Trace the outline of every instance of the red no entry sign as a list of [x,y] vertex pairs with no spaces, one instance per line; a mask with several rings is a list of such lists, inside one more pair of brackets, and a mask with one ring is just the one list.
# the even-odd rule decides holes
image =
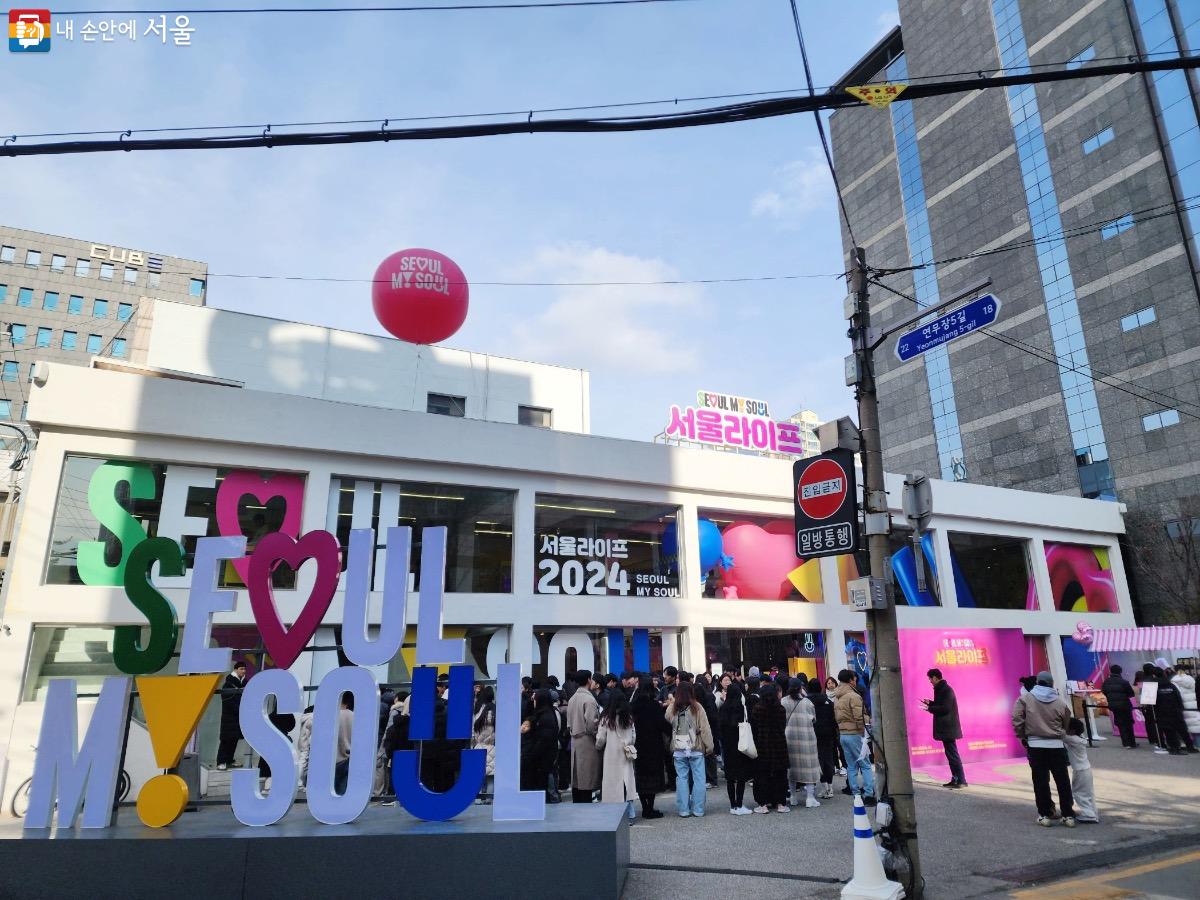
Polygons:
[[848,478],[842,466],[831,458],[826,457],[818,459],[806,468],[797,484],[797,501],[802,511],[812,520],[824,520],[835,514],[843,504],[848,494]]
[[797,460],[793,466],[796,548],[798,558],[808,559],[854,552],[857,548],[858,493],[855,479],[854,456],[849,450],[837,449],[815,458]]

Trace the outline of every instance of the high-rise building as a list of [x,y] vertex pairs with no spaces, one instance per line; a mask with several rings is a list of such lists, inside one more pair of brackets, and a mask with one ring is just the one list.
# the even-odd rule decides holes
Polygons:
[[147,347],[151,305],[142,301],[159,297],[203,306],[207,292],[207,264],[143,249],[124,248],[0,225],[0,366],[0,420],[22,420],[33,363],[43,360],[88,366],[93,357],[102,356],[143,362]]
[[[885,327],[921,306],[936,304],[988,278],[1003,307],[991,334],[976,333],[901,363],[888,346],[876,356],[885,464],[890,471],[924,470],[941,478],[1117,500],[1130,507],[1128,546],[1144,616],[1154,621],[1200,616],[1196,585],[1180,568],[1163,575],[1158,560],[1178,555],[1178,538],[1200,532],[1200,307],[1197,236],[1200,232],[1200,82],[1195,71],[1174,70],[1000,88],[835,112],[831,124],[834,154],[854,238],[874,268],[913,268],[881,279],[899,294],[872,287],[872,324]],[[1182,0],[1100,0],[1071,4],[1021,0],[975,0],[934,4],[899,0],[900,24],[839,81],[842,86],[962,73],[1080,68],[1138,57],[1157,59],[1200,52],[1200,5]],[[853,243],[843,222],[846,251]]]

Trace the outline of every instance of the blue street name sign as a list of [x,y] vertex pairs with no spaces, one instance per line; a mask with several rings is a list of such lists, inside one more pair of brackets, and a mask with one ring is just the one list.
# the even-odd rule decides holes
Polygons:
[[1001,302],[995,295],[987,294],[953,311],[940,316],[899,336],[895,348],[896,357],[902,362],[913,359],[926,352],[995,322],[998,318]]

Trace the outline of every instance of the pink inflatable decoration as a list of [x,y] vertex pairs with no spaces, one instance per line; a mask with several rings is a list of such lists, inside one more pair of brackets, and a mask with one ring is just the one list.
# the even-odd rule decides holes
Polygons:
[[722,533],[724,552],[733,559],[733,565],[723,571],[723,584],[726,589],[726,598],[731,599],[728,591],[731,587],[735,592],[733,596],[740,599],[782,600],[789,597],[795,589],[787,576],[803,562],[796,556],[794,528],[790,522],[771,522],[764,528],[750,522],[738,521],[726,527]]
[[[1047,542],[1045,546],[1045,554],[1049,572],[1055,608],[1062,611],[1089,612],[1115,612],[1119,609],[1112,569],[1102,568],[1093,547]],[[1083,597],[1068,596],[1068,588],[1073,584],[1078,585]]]

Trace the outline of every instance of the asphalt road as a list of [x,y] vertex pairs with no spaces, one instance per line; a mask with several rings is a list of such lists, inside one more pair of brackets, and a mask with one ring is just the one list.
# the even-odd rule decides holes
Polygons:
[[[1164,853],[1195,850],[1200,844],[1200,755],[1181,757],[1154,755],[1143,742],[1136,751],[1125,751],[1109,740],[1091,751],[1101,824],[1048,828],[1038,827],[1027,768],[1023,763],[1000,769],[1014,780],[951,791],[926,778],[917,787],[920,846],[929,900],[1011,896],[1019,891],[1080,876],[1080,872],[1137,864]],[[839,793],[819,809],[739,817],[729,815],[724,786],[708,792],[707,815],[701,819],[676,817],[672,795],[662,795],[657,806],[668,814],[664,819],[635,823],[631,833],[631,870],[625,887],[624,900],[652,900],[682,894],[692,900],[752,895],[757,899],[840,896],[841,885],[852,876],[851,799]],[[1159,895],[1195,898],[1200,890],[1171,895],[1177,880],[1183,886],[1199,884],[1189,861],[1130,875],[1129,879],[1161,879],[1168,892]],[[1094,892],[1063,897],[1137,896],[1133,893],[1099,894]],[[1040,893],[1025,896],[1059,896]]]

